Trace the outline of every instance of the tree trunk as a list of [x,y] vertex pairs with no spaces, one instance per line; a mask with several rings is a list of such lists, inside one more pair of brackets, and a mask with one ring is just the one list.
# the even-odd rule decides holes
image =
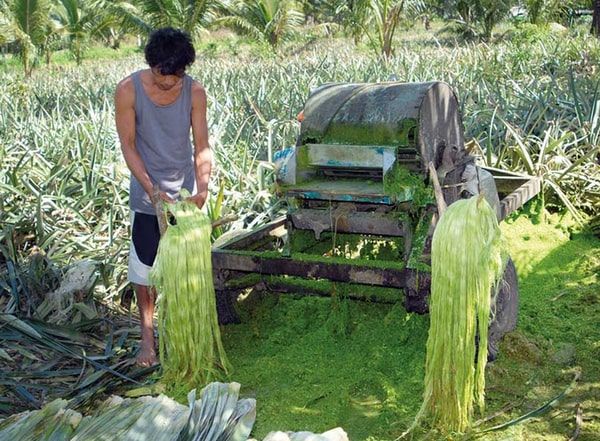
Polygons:
[[591,28],[591,33],[596,36],[600,36],[600,0],[594,0],[593,5],[593,18]]

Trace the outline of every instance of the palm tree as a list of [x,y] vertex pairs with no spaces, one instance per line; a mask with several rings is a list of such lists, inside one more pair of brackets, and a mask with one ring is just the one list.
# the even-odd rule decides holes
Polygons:
[[480,5],[479,16],[481,20],[482,28],[482,37],[485,41],[489,41],[492,36],[492,32],[495,27],[505,19],[508,12],[513,4],[513,0],[480,0]]
[[217,0],[144,0],[139,3],[140,13],[139,17],[143,20],[138,21],[138,26],[148,30],[168,26],[175,27],[180,29],[187,33],[193,38],[197,38],[201,32],[207,28],[211,21],[215,10],[219,3]]
[[[524,4],[527,11],[527,15],[531,23],[538,25],[545,25],[551,22],[561,23],[567,26],[572,16],[573,11],[582,8],[583,1],[579,0],[525,0]],[[594,2],[588,1],[586,6],[591,6]]]
[[49,19],[50,3],[46,0],[20,0],[4,1],[0,1],[0,31],[1,39],[5,43],[14,42],[19,49],[19,53],[22,58],[25,76],[30,76],[32,71],[32,60],[48,41],[49,36],[53,34],[51,23]]
[[336,13],[340,15],[341,17],[342,24],[347,34],[352,37],[355,44],[359,43],[364,35],[364,31],[370,16],[366,0],[348,0],[346,1],[340,1]]
[[[453,13],[450,22],[445,26],[443,30],[457,34],[466,39],[480,39],[486,41],[491,39],[493,29],[506,17],[510,7],[514,5],[514,0],[454,0],[447,3],[446,7],[453,6]],[[525,1],[531,3],[532,7],[538,8],[538,0],[527,0]]]
[[83,3],[78,0],[58,0],[58,4],[53,10],[52,17],[58,25],[60,30],[66,35],[69,48],[75,59],[77,66],[81,64],[87,44],[93,34],[93,30],[100,15],[100,10],[96,8],[85,8]]
[[371,32],[367,32],[368,37],[386,61],[393,53],[393,48],[392,41],[400,20],[404,7],[404,0],[397,1],[391,0],[369,0],[368,7],[371,12],[372,21],[375,27],[375,35]]
[[152,29],[151,24],[146,21],[144,17],[144,12],[135,4],[127,1],[115,0],[93,0],[88,8],[98,11],[102,11],[102,15],[98,16],[95,25],[94,36],[100,40],[104,41],[106,45],[114,49],[118,49],[123,38],[129,35],[148,35]]
[[392,56],[394,51],[393,44],[393,39],[403,14],[407,14],[415,16],[419,15],[425,8],[423,0],[353,0],[346,3],[337,10],[345,16],[346,29],[354,38],[355,42],[359,42],[360,36],[366,35],[375,51],[386,60]]
[[215,20],[213,25],[220,25],[229,27],[258,41],[266,43],[276,50],[281,40],[287,37],[304,22],[304,15],[296,1],[292,0],[240,0],[235,2],[227,8],[225,15]]
[[543,11],[544,13],[544,0],[525,0],[525,6],[527,11],[527,15],[530,23],[535,24],[541,24],[542,16]]

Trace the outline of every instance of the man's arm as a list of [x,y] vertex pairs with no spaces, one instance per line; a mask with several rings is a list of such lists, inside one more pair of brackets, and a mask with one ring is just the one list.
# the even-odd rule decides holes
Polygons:
[[196,204],[201,209],[208,197],[208,184],[212,167],[212,154],[209,143],[207,120],[207,104],[206,91],[198,82],[194,81],[192,85],[192,103],[191,120],[194,150],[193,154],[197,189],[197,193],[188,199]]
[[129,76],[119,83],[116,89],[114,100],[115,102],[115,116],[117,132],[120,140],[121,148],[124,158],[129,169],[148,194],[152,196],[152,182],[149,176],[135,145],[135,112],[134,105],[135,95],[133,82]]

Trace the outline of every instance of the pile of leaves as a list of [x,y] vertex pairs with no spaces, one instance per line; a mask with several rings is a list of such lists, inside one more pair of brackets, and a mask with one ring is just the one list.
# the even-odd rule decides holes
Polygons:
[[146,387],[157,367],[141,368],[134,363],[135,354],[139,348],[139,322],[129,310],[121,305],[100,302],[94,295],[95,288],[100,284],[97,266],[91,262],[81,262],[64,270],[55,289],[42,295],[33,290],[26,291],[21,295],[15,295],[16,291],[5,291],[5,295],[0,296],[0,338],[4,343],[0,349],[0,416],[6,416],[26,410],[39,409],[49,400],[59,398],[71,400],[72,406],[84,409],[93,405],[98,398],[125,388],[131,396],[149,392]]
[[245,441],[250,434],[256,414],[254,399],[246,398],[238,400],[240,385],[236,383],[214,383],[207,385],[200,393],[200,398],[196,400],[196,391],[192,390],[188,395],[189,409],[163,395],[152,397],[147,396],[136,399],[124,399],[115,395],[105,401],[91,414],[85,417],[67,406],[67,400],[56,399],[37,411],[25,412],[0,421],[0,438],[29,439],[64,441],[107,440],[160,440],[187,441],[202,440]]

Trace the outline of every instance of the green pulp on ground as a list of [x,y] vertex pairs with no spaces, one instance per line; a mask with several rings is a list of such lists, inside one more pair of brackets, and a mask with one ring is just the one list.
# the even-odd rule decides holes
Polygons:
[[[295,294],[253,293],[241,304],[243,323],[223,327],[222,336],[226,352],[233,367],[230,380],[242,383],[241,396],[257,398],[257,416],[252,436],[260,440],[269,432],[279,430],[321,432],[338,426],[344,429],[352,441],[395,440],[412,422],[422,402],[425,354],[429,322],[429,315],[407,314],[401,303],[389,304],[347,300],[334,285],[331,298]],[[474,429],[489,428],[516,418],[544,405],[566,389],[577,371],[581,371],[581,378],[574,390],[548,411],[517,426],[486,434],[485,440],[527,440],[562,441],[574,435],[577,429],[576,414],[583,415],[577,441],[600,440],[600,325],[600,240],[585,234],[556,214],[540,221],[523,213],[500,223],[519,275],[520,305],[517,329],[504,336],[497,361],[488,364],[486,378],[486,413],[475,419],[499,414]],[[471,439],[466,437],[431,433],[423,426],[411,439]]]

